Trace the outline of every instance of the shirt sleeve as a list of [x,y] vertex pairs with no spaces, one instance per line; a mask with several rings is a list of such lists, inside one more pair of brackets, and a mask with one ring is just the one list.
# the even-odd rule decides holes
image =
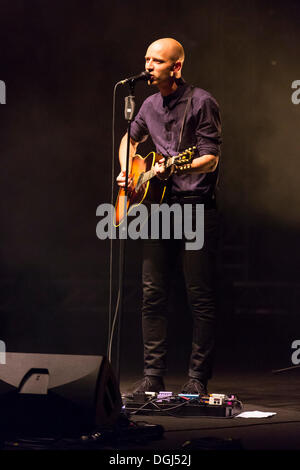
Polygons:
[[149,135],[149,132],[148,127],[146,122],[147,110],[147,104],[145,101],[140,108],[140,109],[134,120],[131,124],[131,128],[130,135],[132,139],[136,142],[142,142],[146,140]]
[[196,129],[197,145],[198,151],[200,156],[208,154],[216,155],[220,155],[222,139],[221,141],[221,123],[219,107],[217,103],[212,96],[208,97],[202,102],[197,114],[197,124]]

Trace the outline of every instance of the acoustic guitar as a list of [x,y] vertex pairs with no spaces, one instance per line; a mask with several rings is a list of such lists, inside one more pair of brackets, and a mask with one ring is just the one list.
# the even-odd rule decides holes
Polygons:
[[[150,152],[145,158],[137,154],[133,157],[130,176],[131,182],[128,188],[126,205],[125,209],[125,192],[124,188],[120,188],[115,207],[115,217],[114,224],[116,228],[121,224],[124,218],[124,212],[127,216],[133,207],[140,205],[143,201],[151,203],[162,203],[166,189],[166,182],[153,177],[156,175],[154,166],[163,156],[154,152]],[[187,149],[178,155],[170,157],[166,160],[165,165],[166,169],[171,167],[173,165],[177,167],[183,167],[192,161],[196,147],[192,147]]]

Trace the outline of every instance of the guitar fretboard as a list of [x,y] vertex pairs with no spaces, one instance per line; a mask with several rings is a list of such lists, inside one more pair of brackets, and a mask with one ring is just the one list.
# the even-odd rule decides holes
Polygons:
[[[150,180],[150,179],[156,175],[156,172],[154,167],[153,166],[150,170],[142,174],[140,178],[139,179],[138,184],[139,186],[145,183]],[[173,164],[176,157],[170,157],[165,164],[166,169],[167,168]]]

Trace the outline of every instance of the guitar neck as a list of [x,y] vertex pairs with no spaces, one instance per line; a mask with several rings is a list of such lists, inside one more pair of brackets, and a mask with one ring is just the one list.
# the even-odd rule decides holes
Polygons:
[[[153,166],[150,170],[144,173],[140,182],[140,184],[142,184],[148,181],[153,178],[156,174],[155,169]],[[171,157],[166,161],[165,166],[167,168],[169,168],[174,162],[176,157]]]

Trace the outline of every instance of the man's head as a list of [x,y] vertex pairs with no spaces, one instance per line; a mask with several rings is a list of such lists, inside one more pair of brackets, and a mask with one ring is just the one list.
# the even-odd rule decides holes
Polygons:
[[173,38],[164,38],[154,41],[148,48],[145,57],[145,69],[152,75],[151,83],[160,87],[172,82],[177,78],[181,78],[181,72],[184,60],[184,50],[181,44]]

